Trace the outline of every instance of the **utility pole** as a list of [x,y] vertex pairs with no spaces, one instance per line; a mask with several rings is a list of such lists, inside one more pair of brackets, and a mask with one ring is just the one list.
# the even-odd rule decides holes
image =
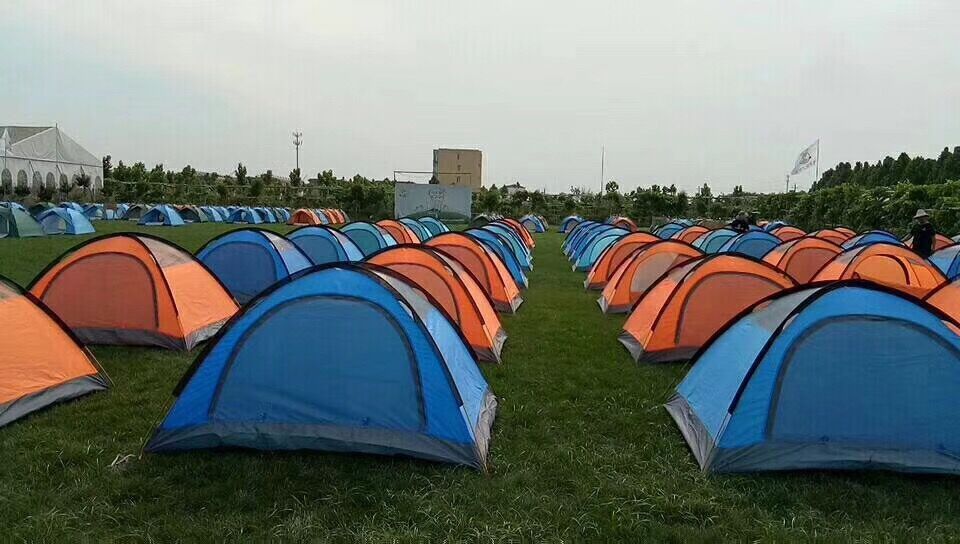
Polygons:
[[302,143],[302,132],[296,130],[293,134],[293,143],[295,147],[296,151],[296,168],[299,172],[300,167],[299,166],[299,148]]
[[790,190],[790,176],[788,173],[786,176],[786,192],[789,192]]
[[605,158],[605,146],[602,146],[601,164],[600,189],[599,195],[603,195],[605,187],[604,186],[604,180]]

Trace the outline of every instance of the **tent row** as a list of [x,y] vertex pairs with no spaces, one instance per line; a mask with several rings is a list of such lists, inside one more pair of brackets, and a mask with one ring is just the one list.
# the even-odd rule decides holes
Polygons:
[[[667,406],[702,469],[716,473],[769,470],[879,468],[916,472],[960,473],[960,443],[947,436],[954,417],[954,399],[960,392],[960,326],[960,281],[951,282],[941,268],[949,267],[920,257],[894,236],[878,230],[858,235],[838,228],[808,233],[787,225],[742,233],[680,224],[656,233],[625,232],[613,225],[583,221],[569,233],[563,249],[577,266],[599,254],[584,283],[588,289],[603,289],[599,304],[606,313],[629,313],[620,340],[637,362],[654,363],[693,360],[695,364]],[[956,252],[946,245],[938,252],[951,266]]]
[[[500,255],[516,258],[515,249],[528,253],[533,240],[519,222],[503,220],[472,233],[441,232],[422,243],[406,240],[366,255],[344,232],[320,226],[301,227],[286,238],[257,228],[242,228],[230,242],[221,237],[206,247],[233,247],[234,257],[270,254],[269,265],[284,268],[284,275],[240,306],[213,266],[175,246],[150,235],[120,234],[97,238],[72,249],[41,273],[27,292],[14,291],[70,340],[71,349],[83,356],[69,373],[58,367],[58,357],[25,360],[15,348],[0,357],[0,365],[17,367],[19,380],[2,383],[8,373],[0,371],[0,390],[8,393],[0,413],[0,425],[48,405],[108,387],[109,382],[83,344],[149,345],[184,350],[210,339],[176,389],[174,404],[145,446],[148,452],[163,452],[225,447],[240,447],[271,450],[308,449],[410,456],[485,469],[496,400],[478,367],[479,361],[498,362],[506,335],[496,311],[515,310],[511,294],[520,292]],[[495,234],[505,254],[492,251],[485,233]],[[327,255],[331,260],[316,266],[309,255]],[[44,374],[45,382],[28,378],[33,371]],[[420,231],[407,225],[405,235]]]

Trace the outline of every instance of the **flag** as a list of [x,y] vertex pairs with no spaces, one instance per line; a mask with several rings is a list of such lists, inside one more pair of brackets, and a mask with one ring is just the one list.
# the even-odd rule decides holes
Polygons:
[[801,152],[790,175],[795,175],[818,163],[819,139]]

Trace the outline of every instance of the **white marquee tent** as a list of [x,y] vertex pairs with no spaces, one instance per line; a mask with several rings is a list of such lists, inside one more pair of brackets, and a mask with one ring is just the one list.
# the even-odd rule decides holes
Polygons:
[[89,152],[56,127],[0,126],[0,185],[6,194],[12,193],[15,186],[26,186],[35,192],[44,185],[52,189],[64,183],[73,185],[78,176],[85,173],[90,179],[90,188],[97,192],[103,185],[103,172],[101,159]]

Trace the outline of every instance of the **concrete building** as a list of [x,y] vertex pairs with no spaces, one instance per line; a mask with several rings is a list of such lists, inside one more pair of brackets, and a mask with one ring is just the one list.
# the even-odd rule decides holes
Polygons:
[[469,187],[474,190],[479,189],[483,184],[482,172],[483,166],[482,151],[474,149],[454,149],[440,148],[433,150],[433,175],[442,185],[459,186]]
[[521,191],[527,191],[526,187],[522,186],[520,183],[516,182],[509,185],[505,185],[506,192],[509,197]]

